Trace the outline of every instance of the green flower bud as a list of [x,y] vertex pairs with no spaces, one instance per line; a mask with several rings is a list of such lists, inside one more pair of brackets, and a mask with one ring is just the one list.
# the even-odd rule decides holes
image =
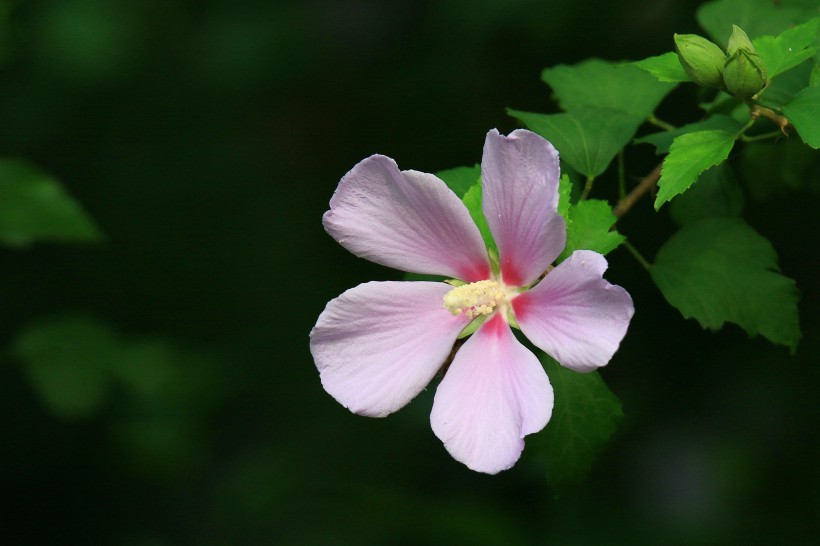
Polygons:
[[723,77],[726,88],[730,93],[741,99],[755,98],[765,88],[768,83],[767,69],[745,32],[737,26],[733,26],[733,33],[728,44],[728,48],[730,56],[724,68]]
[[690,79],[700,85],[722,89],[724,85],[723,76],[723,68],[726,62],[726,56],[717,45],[698,35],[684,35],[674,34],[675,48],[680,62]]
[[749,52],[757,54],[757,52],[747,34],[739,27],[733,24],[733,32],[728,42],[727,49],[728,56],[731,57],[741,48],[745,49]]

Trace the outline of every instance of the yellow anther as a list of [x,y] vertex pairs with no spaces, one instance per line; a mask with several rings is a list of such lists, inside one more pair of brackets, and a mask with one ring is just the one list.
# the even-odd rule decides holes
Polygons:
[[492,313],[497,305],[505,299],[505,293],[497,281],[484,280],[453,288],[443,297],[444,307],[456,316],[464,312],[469,318],[474,318],[480,315],[488,315]]

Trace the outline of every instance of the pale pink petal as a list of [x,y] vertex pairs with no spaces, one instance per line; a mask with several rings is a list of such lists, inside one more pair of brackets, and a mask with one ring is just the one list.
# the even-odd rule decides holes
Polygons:
[[554,358],[561,364],[576,371],[589,371],[607,364],[617,349],[625,334],[634,310],[632,299],[625,290],[604,280],[602,276],[607,267],[605,258],[594,251],[578,250],[553,270],[536,286],[512,300],[514,313],[523,333],[537,346]]
[[472,282],[489,278],[490,272],[486,249],[479,231],[461,200],[439,179],[433,175],[414,171],[400,171],[393,160],[385,156],[375,155],[360,162],[342,178],[323,218],[324,227],[338,242],[355,255],[386,266],[412,272],[443,275]]
[[403,407],[424,389],[447,358],[459,333],[471,320],[465,316],[454,316],[443,307],[443,297],[452,287],[444,283],[430,282],[369,282],[348,290],[327,305],[310,334],[310,348],[325,390],[352,412],[373,417],[383,417]]
[[482,162],[482,208],[499,251],[501,272],[504,283],[513,286],[525,286],[534,282],[557,257],[565,246],[566,236],[565,222],[557,212],[559,171],[558,153],[548,141],[530,131],[517,130],[505,137],[496,130],[491,130],[486,137]]
[[546,374],[538,359],[515,338],[509,325],[497,314],[489,320],[461,347],[436,392],[431,418],[432,428],[453,457],[473,470],[493,474],[509,468],[517,461],[524,447],[523,436],[541,430],[549,421],[553,405],[553,391]]

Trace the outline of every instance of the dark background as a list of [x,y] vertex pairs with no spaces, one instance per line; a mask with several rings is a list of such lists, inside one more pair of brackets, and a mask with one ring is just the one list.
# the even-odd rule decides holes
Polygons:
[[[547,112],[555,108],[538,74],[543,67],[597,57],[612,60],[644,58],[672,49],[672,33],[698,32],[693,1],[469,0],[251,1],[45,0],[15,3],[3,26],[0,74],[0,155],[24,157],[57,176],[107,235],[102,245],[39,244],[27,249],[0,249],[0,347],[11,348],[20,334],[48,320],[91,321],[136,353],[134,364],[111,362],[135,383],[113,382],[102,401],[83,415],[63,415],[48,408],[13,349],[0,356],[0,398],[4,412],[0,449],[0,543],[7,544],[543,544],[810,544],[820,533],[814,518],[820,511],[818,368],[817,194],[797,189],[748,203],[746,217],[778,250],[783,271],[799,283],[804,338],[796,357],[731,325],[711,335],[667,305],[644,270],[623,250],[612,252],[607,279],[628,288],[638,309],[627,338],[603,376],[623,403],[626,421],[585,482],[557,496],[548,489],[537,451],[529,448],[515,468],[493,477],[474,473],[451,459],[428,427],[433,388],[396,415],[378,421],[349,414],[322,390],[308,350],[308,332],[327,301],[357,283],[401,275],[351,256],[323,232],[320,218],[338,181],[356,162],[373,153],[389,154],[402,167],[429,172],[479,162],[484,135],[493,126],[506,133],[516,127],[504,107]],[[645,199],[619,227],[649,258],[674,229],[665,210],[656,215]],[[693,89],[680,88],[658,114],[676,124],[698,118]],[[647,146],[626,156],[630,184],[650,170],[656,160]],[[612,185],[600,180],[595,196],[612,197]]]

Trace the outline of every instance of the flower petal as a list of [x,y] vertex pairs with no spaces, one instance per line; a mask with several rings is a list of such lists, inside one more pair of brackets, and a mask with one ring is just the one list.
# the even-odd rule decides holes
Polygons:
[[472,282],[487,279],[490,273],[486,249],[480,234],[467,209],[454,193],[439,179],[433,175],[414,171],[400,171],[393,160],[385,156],[375,155],[360,162],[342,178],[323,218],[325,229],[343,246],[355,255],[386,266],[412,272],[444,275]]
[[443,296],[452,288],[445,283],[429,282],[369,282],[348,290],[327,305],[310,334],[310,348],[326,391],[353,413],[382,418],[406,405],[428,384],[447,358],[459,333],[471,320],[465,316],[454,316],[443,307]]
[[561,364],[576,371],[589,371],[607,364],[617,349],[625,334],[634,310],[632,299],[625,290],[604,280],[602,276],[607,267],[606,259],[594,251],[578,250],[553,270],[536,286],[512,300],[512,306],[517,320],[523,333],[537,346],[547,352]]
[[546,374],[538,359],[515,338],[509,325],[497,314],[489,320],[461,347],[436,392],[431,418],[432,428],[453,457],[473,470],[493,474],[509,468],[517,461],[524,447],[523,436],[541,430],[549,421],[553,405],[553,391]]
[[564,219],[557,213],[559,170],[558,153],[550,143],[534,133],[524,130],[513,131],[509,136],[503,136],[494,129],[487,134],[482,161],[482,185],[483,211],[499,251],[502,278],[505,284],[513,286],[525,286],[534,282],[558,256],[566,243],[566,229]]

